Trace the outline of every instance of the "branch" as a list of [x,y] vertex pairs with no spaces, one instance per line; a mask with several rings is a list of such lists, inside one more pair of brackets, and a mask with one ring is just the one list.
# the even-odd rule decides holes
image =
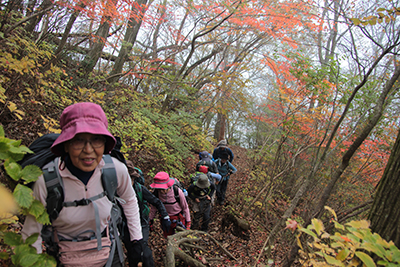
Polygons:
[[[192,243],[201,241],[204,239],[199,236],[205,236],[220,248],[227,255],[233,260],[237,261],[237,259],[228,251],[214,238],[206,232],[201,231],[197,230],[187,230],[179,229],[180,230],[184,230],[168,237],[168,240],[166,252],[166,258],[165,267],[175,267],[175,257],[180,259],[190,266],[201,267],[205,267],[205,265],[196,259],[189,255],[180,247],[185,248],[196,249],[206,251],[202,246],[193,244]],[[187,236],[196,236],[196,238],[191,238]]]
[[52,6],[50,6],[45,9],[28,17],[26,17],[23,19],[19,21],[13,25],[4,32],[4,36],[5,35],[13,30],[17,27],[26,22],[34,17],[41,15],[45,13],[54,7]]

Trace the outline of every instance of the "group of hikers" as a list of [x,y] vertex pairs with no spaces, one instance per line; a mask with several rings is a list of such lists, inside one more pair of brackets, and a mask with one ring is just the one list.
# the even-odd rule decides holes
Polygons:
[[[72,104],[63,110],[60,119],[61,133],[52,137],[49,151],[53,158],[43,166],[36,164],[42,168],[43,173],[32,187],[35,198],[45,206],[50,217],[51,225],[42,225],[31,215],[27,215],[21,233],[24,239],[38,232],[40,236],[33,245],[39,254],[44,249],[56,258],[58,266],[124,266],[124,253],[122,241],[126,249],[129,266],[154,266],[152,252],[148,244],[150,233],[154,229],[155,219],[159,219],[164,237],[174,234],[178,228],[208,231],[211,215],[211,210],[214,205],[224,205],[226,200],[226,192],[230,175],[238,171],[232,164],[234,156],[225,139],[219,142],[212,155],[206,151],[199,153],[199,161],[196,165],[196,171],[190,178],[190,184],[186,190],[178,180],[172,177],[166,172],[158,172],[149,186],[151,191],[146,187],[143,173],[129,160],[125,160],[120,151],[121,141],[108,131],[108,120],[101,106],[88,102]],[[190,209],[193,213],[193,221],[191,218]]]

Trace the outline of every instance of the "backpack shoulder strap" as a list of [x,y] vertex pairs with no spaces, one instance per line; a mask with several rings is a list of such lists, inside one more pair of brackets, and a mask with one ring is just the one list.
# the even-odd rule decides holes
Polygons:
[[179,186],[175,184],[173,186],[174,194],[175,198],[178,203],[180,203],[179,188]]
[[102,169],[102,176],[101,178],[103,187],[105,192],[106,192],[107,196],[110,201],[113,201],[116,193],[116,190],[118,186],[118,181],[116,172],[114,164],[112,159],[110,155],[103,155],[103,160],[105,161],[105,165]]
[[54,160],[47,164],[42,168],[43,174],[44,179],[47,190],[47,199],[46,197],[47,206],[46,208],[49,215],[51,222],[58,218],[60,212],[63,207],[64,197],[64,189],[63,182],[58,169],[59,158],[54,159]]
[[141,184],[139,184],[135,179],[133,186],[135,192],[139,202],[142,202],[143,200],[142,188]]
[[[105,161],[105,165],[102,169],[102,174],[101,178],[104,191],[111,202],[113,202],[113,209],[115,210],[119,209],[116,199],[116,190],[118,186],[118,182],[117,175],[114,163],[111,156],[107,154],[103,155],[103,160]],[[119,260],[123,263],[123,255],[122,244],[119,236],[117,232],[118,231],[118,227],[117,223],[118,219],[117,217],[122,217],[121,211],[111,214],[111,226],[112,224],[111,230],[116,238],[114,241],[117,247]],[[111,266],[112,262],[108,260],[106,266]]]

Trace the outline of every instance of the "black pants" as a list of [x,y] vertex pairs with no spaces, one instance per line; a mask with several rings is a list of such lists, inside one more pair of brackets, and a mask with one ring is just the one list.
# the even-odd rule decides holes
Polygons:
[[199,211],[194,213],[194,219],[192,222],[192,228],[194,229],[198,229],[199,224],[202,218],[202,224],[200,230],[203,231],[208,231],[208,227],[210,222],[211,206],[211,202],[207,200],[207,201],[204,200],[199,203]]
[[225,201],[225,196],[227,188],[228,182],[227,178],[222,181],[218,183],[216,191],[217,200],[218,202],[222,202]]

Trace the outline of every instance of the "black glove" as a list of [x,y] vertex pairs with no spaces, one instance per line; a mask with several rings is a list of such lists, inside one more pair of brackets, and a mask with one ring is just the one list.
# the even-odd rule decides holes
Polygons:
[[131,241],[133,253],[137,254],[135,255],[140,255],[140,258],[143,253],[143,249],[145,241],[142,239],[138,240],[135,240]]
[[168,218],[163,218],[161,222],[162,228],[163,231],[168,232],[170,231],[171,223],[169,216]]

